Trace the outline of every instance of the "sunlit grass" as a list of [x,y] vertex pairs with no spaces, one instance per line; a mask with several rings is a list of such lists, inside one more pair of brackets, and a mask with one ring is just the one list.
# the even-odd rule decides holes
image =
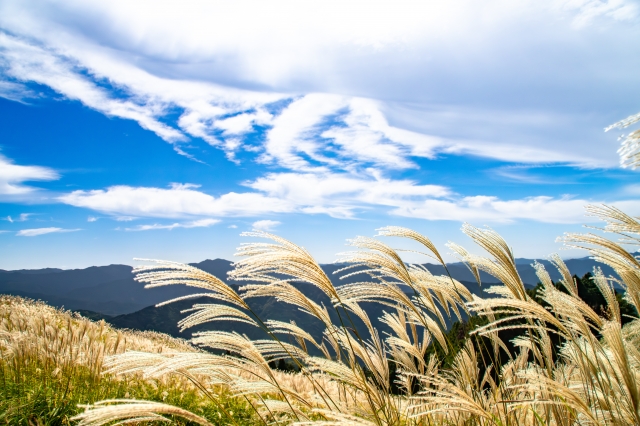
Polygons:
[[[76,424],[70,419],[84,410],[81,406],[102,400],[118,398],[157,401],[177,406],[210,419],[213,424],[228,424],[223,419],[224,410],[232,413],[238,424],[254,424],[253,415],[244,401],[234,398],[223,388],[216,389],[216,404],[207,398],[188,381],[177,376],[154,380],[145,379],[138,374],[118,377],[102,374],[104,357],[129,350],[144,350],[151,353],[192,352],[197,351],[185,342],[155,333],[144,333],[115,330],[103,323],[95,323],[67,312],[57,310],[46,305],[14,297],[0,297],[0,348],[2,352],[0,359],[0,424],[21,425],[57,425]],[[179,418],[175,418],[176,424],[189,424]]]
[[[209,349],[210,353],[165,335],[119,331],[40,304],[7,297],[0,299],[1,325],[3,421],[9,424],[66,424],[76,419],[82,425],[98,426],[120,421],[131,423],[169,420],[199,424],[275,424],[304,423],[382,425],[624,425],[640,423],[640,321],[637,316],[640,299],[640,262],[618,243],[596,234],[566,234],[564,244],[587,250],[595,259],[613,268],[617,277],[605,277],[597,267],[583,282],[574,278],[558,255],[550,258],[562,278],[554,283],[542,264],[533,264],[541,284],[533,291],[525,287],[517,271],[514,252],[494,230],[464,225],[462,230],[489,255],[474,255],[457,244],[448,245],[478,278],[480,270],[500,280],[501,284],[486,288],[486,297],[478,297],[449,275],[435,276],[422,266],[409,264],[382,238],[403,238],[422,245],[427,255],[446,266],[438,250],[426,237],[406,228],[383,228],[376,238],[358,237],[350,242],[355,250],[340,255],[346,265],[337,275],[360,277],[360,282],[336,286],[308,251],[275,235],[257,231],[244,235],[261,240],[241,246],[231,279],[246,283],[237,291],[218,278],[188,265],[161,261],[136,268],[137,279],[152,287],[185,283],[200,290],[195,297],[209,296],[211,303],[197,303],[180,323],[182,328],[218,321],[242,322],[263,330],[268,338],[253,340],[239,333],[214,330],[195,333],[191,343]],[[321,336],[313,335],[297,324],[258,317],[246,300],[269,296],[309,315],[325,329]],[[626,244],[640,245],[640,221],[607,206],[589,206],[588,212],[606,221],[606,231],[620,234]],[[375,327],[361,303],[379,303],[386,309],[380,322],[388,328],[383,334]],[[332,301],[327,306],[305,295],[298,283],[312,284]],[[273,367],[285,363],[297,372],[288,374]],[[455,318],[461,321],[451,329],[447,328]],[[588,303],[597,292],[598,304]],[[86,411],[78,409],[78,404],[87,404]]]
[[[599,269],[594,269],[591,288],[601,293],[602,306],[590,306],[581,297],[578,283],[558,255],[551,260],[563,278],[554,284],[542,264],[534,264],[541,284],[535,292],[526,289],[517,271],[513,250],[496,232],[464,224],[463,231],[489,255],[473,255],[456,243],[449,246],[478,278],[481,270],[503,283],[486,289],[487,297],[472,295],[465,286],[448,275],[434,276],[424,266],[405,264],[399,252],[378,238],[359,237],[351,241],[354,251],[340,255],[346,265],[338,274],[361,277],[361,282],[336,287],[308,251],[275,235],[259,231],[243,235],[266,240],[243,245],[230,278],[248,283],[237,292],[223,281],[188,265],[159,261],[136,269],[137,279],[152,287],[182,283],[206,290],[213,303],[199,303],[181,323],[184,328],[215,321],[240,321],[263,329],[270,338],[255,341],[237,333],[218,331],[196,333],[192,342],[228,355],[187,352],[155,355],[139,351],[109,357],[105,364],[108,373],[122,375],[141,372],[146,378],[187,377],[203,389],[223,385],[231,394],[247,399],[256,414],[256,420],[265,423],[298,423],[404,425],[511,425],[534,424],[557,425],[592,424],[628,425],[640,423],[640,319],[623,317],[616,286],[624,292],[626,312],[637,313],[640,296],[640,262],[616,242],[593,234],[570,234],[563,237],[567,245],[588,250],[594,258],[613,268],[619,277],[605,277]],[[78,417],[83,425],[100,425],[106,420],[145,420],[168,414],[190,417],[188,412],[175,412],[169,407],[119,401],[96,405]],[[324,334],[318,339],[296,324],[259,318],[245,301],[257,297],[272,297],[311,316],[324,325]],[[640,244],[640,221],[612,208],[591,206],[588,211],[606,221],[608,232],[620,232],[627,243]],[[381,229],[379,237],[401,237],[421,244],[427,255],[443,264],[441,255],[428,238],[408,229],[395,227]],[[383,304],[386,311],[381,320],[390,331],[381,335],[361,306],[363,302]],[[314,285],[332,301],[329,307],[310,299],[295,285],[302,282]],[[271,368],[281,358],[297,368],[297,374],[285,374]],[[446,330],[452,318],[462,319],[464,314],[472,317],[463,330]],[[208,425],[206,415],[193,420]]]

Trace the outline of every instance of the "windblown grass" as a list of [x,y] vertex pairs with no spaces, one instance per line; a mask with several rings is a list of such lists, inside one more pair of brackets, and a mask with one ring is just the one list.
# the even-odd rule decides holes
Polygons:
[[[620,158],[620,165],[624,168],[638,169],[640,166],[640,128],[626,135],[621,136],[622,141],[621,146],[618,151]],[[625,129],[640,122],[640,112],[605,128],[605,131],[609,131],[613,129]]]
[[[495,231],[464,225],[462,230],[489,255],[475,256],[457,244],[448,245],[479,279],[481,270],[499,279],[502,284],[488,288],[486,299],[471,294],[464,285],[447,275],[433,276],[424,266],[406,264],[397,251],[378,238],[358,237],[350,242],[355,250],[341,255],[341,261],[349,264],[338,273],[362,277],[362,282],[335,287],[308,251],[275,235],[256,231],[244,235],[267,240],[243,245],[230,278],[248,283],[237,293],[223,281],[191,266],[161,261],[135,269],[138,279],[151,287],[181,283],[205,290],[212,303],[197,304],[180,324],[184,328],[212,321],[239,321],[264,329],[270,339],[253,340],[234,332],[210,331],[195,334],[192,342],[228,355],[187,351],[161,352],[135,351],[109,356],[104,363],[107,374],[162,380],[173,377],[185,377],[204,391],[223,388],[247,401],[256,412],[256,421],[267,423],[466,425],[619,425],[640,424],[640,319],[624,319],[614,285],[623,291],[626,302],[637,312],[640,304],[640,262],[619,244],[594,233],[564,235],[565,245],[586,249],[595,259],[613,268],[618,277],[606,277],[596,268],[592,277],[605,302],[604,309],[596,310],[581,299],[578,286],[560,256],[550,258],[563,279],[554,284],[542,264],[533,264],[541,283],[537,295],[527,291],[517,271],[513,251]],[[76,417],[82,425],[101,425],[116,419],[125,421],[158,420],[165,415],[181,416],[204,425],[212,421],[166,405],[121,400],[95,404]],[[323,338],[317,339],[296,324],[262,319],[252,311],[246,299],[270,296],[310,315],[323,324]],[[605,232],[621,234],[625,243],[640,245],[640,221],[610,206],[589,206],[588,212],[606,221]],[[381,229],[377,237],[400,237],[422,244],[426,255],[445,265],[439,252],[427,237],[409,229],[390,227]],[[446,327],[451,318],[470,315],[476,327],[465,342],[452,342]],[[386,309],[381,320],[391,331],[383,336],[374,326],[360,303],[381,303]],[[331,307],[316,303],[291,284],[296,281],[314,285],[331,299]],[[286,374],[272,369],[273,362],[284,358],[299,369],[298,374]],[[502,341],[507,332],[512,337],[509,342]]]
[[104,358],[129,351],[142,351],[147,354],[200,353],[186,342],[157,333],[121,331],[113,329],[103,322],[93,322],[79,316],[55,309],[42,303],[9,296],[1,296],[0,302],[0,424],[23,425],[61,425],[77,423],[70,419],[84,410],[78,404],[90,404],[101,400],[118,398],[152,400],[176,406],[209,418],[215,423],[225,424],[219,405],[223,405],[225,410],[233,412],[238,423],[254,423],[245,403],[229,396],[228,392],[218,391],[216,404],[210,401],[186,379],[175,376],[151,381],[135,374],[119,377],[102,374]]

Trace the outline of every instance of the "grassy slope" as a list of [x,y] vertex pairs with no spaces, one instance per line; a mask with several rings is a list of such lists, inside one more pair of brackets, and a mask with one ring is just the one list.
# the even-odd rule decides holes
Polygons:
[[103,322],[95,322],[42,304],[11,296],[0,297],[0,424],[21,425],[59,425],[74,424],[69,419],[83,410],[79,405],[112,398],[131,398],[161,401],[187,409],[220,424],[229,424],[219,405],[232,414],[237,424],[254,424],[253,413],[243,400],[232,398],[220,390],[214,402],[208,399],[183,379],[173,378],[161,381],[152,381],[134,376],[119,378],[101,374],[103,356],[130,350],[161,352],[178,350],[183,351],[196,351],[183,341],[155,333],[124,332],[111,328]]

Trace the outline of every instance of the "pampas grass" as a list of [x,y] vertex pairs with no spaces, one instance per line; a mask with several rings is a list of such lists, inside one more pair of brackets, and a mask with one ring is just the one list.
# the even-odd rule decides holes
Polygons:
[[[620,165],[625,168],[637,169],[640,165],[640,130],[636,130],[626,135],[622,135],[620,139],[623,139],[621,146],[618,151],[620,158]],[[605,128],[605,132],[614,129],[624,129],[635,124],[640,121],[640,112]]]
[[[103,321],[94,322],[75,314],[53,308],[42,303],[11,296],[0,296],[0,424],[23,425],[59,425],[76,424],[71,418],[85,410],[80,405],[87,405],[103,411],[92,411],[92,421],[99,424],[112,418],[104,415],[116,412],[119,419],[125,414],[110,403],[93,404],[100,400],[119,398],[154,399],[153,404],[173,405],[172,411],[163,411],[180,424],[194,420],[190,416],[175,417],[193,411],[212,419],[214,424],[228,424],[223,419],[231,416],[240,424],[254,423],[245,401],[235,399],[222,389],[216,391],[217,404],[212,402],[188,377],[176,375],[159,375],[144,378],[139,371],[132,370],[125,376],[110,374],[105,359],[117,354],[122,355],[121,361],[134,354],[139,354],[135,363],[139,364],[141,356],[153,360],[177,354],[207,355],[187,342],[158,333],[115,330]],[[234,416],[224,415],[230,409],[236,412]],[[154,365],[154,361],[148,361],[147,365]],[[157,409],[160,405],[150,405]]]
[[[404,238],[422,244],[425,254],[447,268],[439,252],[427,237],[407,228],[389,227],[379,230],[378,238],[357,237],[349,243],[355,250],[341,254],[341,262],[348,264],[337,275],[361,277],[358,283],[335,286],[308,251],[278,236],[258,231],[243,235],[263,240],[242,245],[231,279],[247,283],[237,292],[223,281],[187,265],[159,261],[136,269],[137,279],[150,286],[184,284],[206,289],[214,304],[197,304],[180,324],[182,328],[213,321],[240,321],[265,330],[269,339],[252,340],[238,333],[215,331],[196,333],[191,343],[216,350],[212,353],[179,350],[159,353],[142,349],[108,356],[104,363],[106,374],[125,376],[135,374],[155,379],[180,376],[215,398],[216,389],[225,389],[237,398],[243,398],[264,424],[453,425],[511,425],[534,424],[557,425],[617,425],[640,424],[640,322],[637,318],[623,325],[616,287],[637,311],[640,306],[640,263],[620,244],[639,243],[640,221],[608,206],[588,206],[587,211],[605,221],[603,232],[617,234],[623,241],[614,241],[594,233],[564,235],[565,245],[585,249],[597,260],[612,267],[618,276],[609,278],[596,268],[592,279],[606,302],[605,310],[597,312],[581,299],[576,282],[560,257],[553,254],[550,259],[562,278],[555,284],[541,263],[533,264],[541,284],[536,295],[525,287],[517,271],[513,250],[495,231],[465,224],[461,230],[488,255],[474,255],[458,244],[450,243],[449,248],[465,262],[480,284],[480,270],[498,279],[502,284],[486,288],[487,297],[473,296],[465,286],[448,275],[436,276],[422,266],[406,264],[398,251],[379,238]],[[202,425],[210,420],[161,404],[119,400],[97,403],[77,418],[84,425],[101,425],[108,421],[163,420],[167,414],[182,416]],[[267,295],[305,313],[321,323],[324,331],[319,339],[296,324],[258,317],[246,300]],[[446,328],[453,318],[462,320],[466,314],[481,317],[481,324],[464,343],[452,342]],[[362,303],[380,303],[385,309],[380,321],[389,329],[383,333],[375,328]],[[310,299],[296,283],[312,284],[331,300],[327,306]],[[285,373],[272,369],[273,361],[284,359],[297,367],[298,373]],[[505,332],[517,334],[509,343],[501,340]],[[445,365],[441,356],[451,357]]]

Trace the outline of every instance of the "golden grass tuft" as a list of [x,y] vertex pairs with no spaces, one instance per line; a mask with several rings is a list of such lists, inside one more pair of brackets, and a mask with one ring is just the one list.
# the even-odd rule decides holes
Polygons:
[[[607,306],[596,310],[581,299],[579,287],[564,262],[555,254],[550,259],[562,278],[555,284],[541,263],[533,264],[541,283],[536,294],[526,288],[517,271],[513,250],[494,230],[464,225],[462,231],[488,254],[480,257],[452,242],[449,246],[469,267],[479,281],[481,270],[502,282],[485,290],[486,298],[471,294],[465,286],[448,275],[435,276],[423,266],[406,264],[399,251],[377,238],[358,237],[350,241],[355,250],[341,255],[347,265],[338,274],[362,277],[359,283],[335,286],[309,252],[278,236],[258,231],[244,235],[270,241],[244,244],[230,278],[247,282],[238,292],[222,280],[187,265],[160,261],[136,269],[137,279],[151,286],[185,284],[206,289],[214,303],[196,305],[180,324],[183,328],[214,321],[240,321],[262,329],[269,338],[254,340],[235,332],[211,331],[195,333],[192,343],[212,350],[208,354],[180,341],[112,330],[102,324],[66,325],[81,318],[63,317],[41,305],[43,315],[38,319],[15,313],[25,325],[9,330],[15,320],[5,320],[1,334],[5,359],[19,359],[24,347],[48,360],[45,348],[53,350],[51,365],[62,362],[64,369],[82,363],[98,377],[131,377],[149,381],[178,380],[173,385],[197,390],[217,405],[225,423],[237,423],[237,416],[225,409],[221,399],[225,392],[244,401],[254,412],[253,421],[269,424],[441,425],[640,425],[640,320],[624,321],[616,287],[637,311],[640,306],[640,262],[617,242],[593,233],[565,235],[565,245],[587,249],[593,257],[614,269],[617,277],[607,277],[597,267],[592,278]],[[86,426],[96,426],[113,422],[161,421],[180,418],[202,425],[217,420],[165,402],[118,399],[93,403],[74,419]],[[245,300],[268,295],[313,317],[324,326],[319,338],[296,324],[259,317]],[[617,233],[625,242],[640,242],[640,222],[614,208],[591,206],[587,211],[605,220],[607,233]],[[441,255],[428,238],[406,228],[390,227],[379,230],[379,237],[405,238],[423,245],[428,255],[444,265]],[[447,328],[451,321],[467,316],[481,320],[465,342],[453,342]],[[385,308],[381,321],[388,329],[384,332],[376,329],[361,303],[379,303]],[[309,298],[297,283],[312,284],[330,299],[328,307]],[[299,372],[286,374],[271,367],[277,360],[285,360]],[[67,333],[75,345],[60,345],[59,338]],[[22,331],[38,329],[37,338]],[[73,354],[64,350],[78,348]]]
[[[602,262],[613,267],[619,277],[606,277],[596,268],[593,279],[607,304],[606,312],[596,312],[582,300],[570,271],[556,254],[550,258],[562,277],[556,286],[541,263],[533,265],[543,285],[536,296],[527,291],[517,271],[513,251],[495,231],[464,225],[462,231],[490,255],[477,257],[453,242],[450,246],[480,281],[479,270],[498,278],[503,284],[484,290],[494,297],[479,298],[449,276],[435,276],[422,266],[406,264],[398,252],[377,238],[358,237],[350,242],[357,250],[341,255],[348,266],[339,271],[344,276],[362,276],[362,282],[336,287],[307,251],[282,238],[262,232],[244,234],[273,241],[243,244],[231,278],[251,282],[237,293],[225,283],[193,268],[165,262],[139,268],[139,280],[155,285],[190,282],[205,283],[212,297],[228,304],[194,306],[195,313],[182,322],[183,328],[214,320],[238,320],[263,328],[271,338],[253,341],[236,333],[216,331],[197,333],[192,342],[232,355],[217,355],[194,352],[153,354],[133,351],[108,358],[109,373],[140,373],[149,378],[180,373],[204,389],[224,385],[233,394],[247,399],[263,423],[396,425],[413,424],[502,425],[539,424],[556,425],[591,424],[627,425],[640,423],[640,352],[638,348],[640,320],[636,319],[623,327],[613,283],[623,288],[627,300],[637,309],[640,298],[640,263],[617,243],[594,234],[571,234],[564,237],[566,245],[584,248]],[[296,324],[259,318],[243,300],[261,296],[271,296],[318,319],[325,327],[320,341]],[[98,425],[102,419],[152,418],[170,412],[170,408],[123,401],[120,405],[94,406],[79,418],[86,425]],[[627,242],[640,232],[640,222],[615,209],[604,206],[587,209],[607,222],[606,232],[621,233]],[[447,325],[452,315],[460,320],[465,313],[486,318],[485,325],[477,328],[457,353],[448,355],[454,346],[447,339]],[[427,255],[446,265],[429,239],[407,228],[391,227],[380,229],[379,236],[408,238],[425,246]],[[389,309],[380,320],[391,330],[381,336],[360,304],[364,302],[380,303]],[[310,299],[294,284],[302,281],[314,285],[329,297],[333,306],[323,306]],[[298,367],[300,373],[288,374],[271,369],[270,361],[286,359]],[[518,331],[511,343],[516,353],[510,353],[500,333]],[[447,367],[438,356],[438,352],[454,358]],[[440,351],[426,354],[430,345],[439,345]],[[392,379],[402,392],[392,393]],[[318,349],[321,355],[310,353],[309,346]]]
[[[73,313],[53,308],[43,303],[12,296],[0,296],[0,424],[76,424],[72,417],[84,411],[79,405],[90,405],[104,399],[123,398],[156,399],[155,405],[164,402],[180,406],[168,414],[178,415],[182,412],[197,411],[216,418],[221,410],[209,401],[191,381],[181,375],[146,377],[134,370],[127,377],[105,373],[105,360],[115,355],[142,354],[149,357],[162,357],[171,354],[206,354],[187,342],[160,333],[117,330],[102,321],[94,322]],[[237,407],[236,412],[246,418],[250,417],[241,401],[237,402],[223,392],[218,392],[218,398]],[[103,408],[101,416],[108,412],[106,405],[95,405]]]

